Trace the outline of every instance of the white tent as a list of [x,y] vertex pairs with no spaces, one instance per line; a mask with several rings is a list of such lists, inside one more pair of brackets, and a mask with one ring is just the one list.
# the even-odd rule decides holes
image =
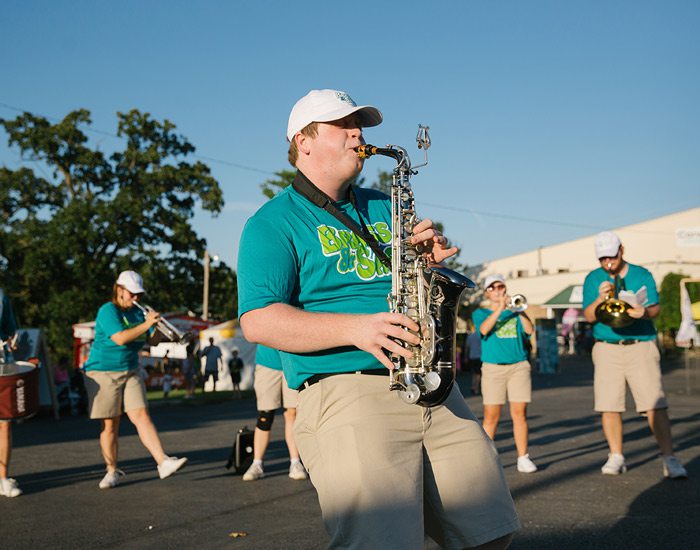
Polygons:
[[[237,320],[230,320],[203,330],[199,334],[200,344],[200,351],[209,345],[209,338],[213,338],[213,343],[221,349],[223,366],[219,366],[219,380],[217,384],[217,390],[232,390],[233,388],[228,366],[228,362],[232,355],[232,350],[237,349],[244,366],[241,375],[240,390],[247,390],[253,388],[255,362],[256,344],[250,343],[243,336]],[[210,379],[205,382],[204,391],[213,391],[213,381]],[[204,369],[205,358],[201,358],[201,369]]]

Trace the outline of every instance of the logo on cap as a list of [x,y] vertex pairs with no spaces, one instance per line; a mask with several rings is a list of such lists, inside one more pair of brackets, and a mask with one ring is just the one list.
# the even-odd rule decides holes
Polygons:
[[341,101],[349,104],[354,107],[357,106],[353,99],[345,92],[337,91],[335,91],[337,99]]

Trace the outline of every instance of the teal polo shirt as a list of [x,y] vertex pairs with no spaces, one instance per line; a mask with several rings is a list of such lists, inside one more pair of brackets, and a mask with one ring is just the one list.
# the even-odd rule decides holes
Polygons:
[[[238,264],[239,318],[249,311],[277,303],[283,303],[312,312],[370,314],[388,311],[387,296],[391,289],[391,272],[381,263],[367,243],[326,211],[314,205],[290,186],[267,203],[247,222],[241,238]],[[302,354],[280,352],[282,366],[290,388],[296,389],[308,378],[315,374],[385,368],[370,354],[353,346]],[[386,195],[376,190],[359,188],[355,191],[357,209],[347,199],[336,202],[336,206],[359,224],[363,222],[380,244],[391,245],[391,222],[390,201]]]
[[[527,360],[528,352],[525,346],[526,339],[528,338],[518,314],[505,309],[500,315],[493,329],[487,334],[481,336],[481,362],[503,364],[511,364]],[[480,334],[480,326],[494,311],[484,308],[480,308],[473,312],[472,317],[476,331]]]
[[95,334],[95,339],[90,350],[89,357],[85,364],[85,370],[108,371],[126,371],[136,369],[138,365],[138,353],[144,346],[147,336],[147,332],[136,339],[121,346],[116,344],[110,337],[115,334],[143,323],[145,319],[143,312],[135,307],[125,310],[120,309],[111,301],[101,306],[96,317]]
[[[593,328],[593,335],[595,339],[616,342],[621,340],[634,339],[646,341],[656,339],[656,331],[653,321],[649,319],[640,319],[625,327],[619,328],[613,328],[597,321]],[[630,291],[637,292],[644,286],[647,292],[647,302],[643,305],[647,307],[659,303],[659,297],[655,282],[650,272],[646,269],[640,266],[628,263],[628,269],[625,277],[620,280],[621,288]],[[614,283],[614,279],[603,268],[597,268],[588,274],[584,282],[583,293],[583,305],[584,309],[597,299],[599,293],[598,289],[602,282],[607,281]]]

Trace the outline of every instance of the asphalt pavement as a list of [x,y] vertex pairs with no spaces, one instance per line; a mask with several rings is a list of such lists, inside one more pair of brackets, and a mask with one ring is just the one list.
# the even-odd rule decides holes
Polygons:
[[[196,406],[175,402],[152,406],[152,415],[168,454],[189,457],[188,467],[167,480],[159,480],[154,463],[140,443],[134,429],[126,419],[121,425],[120,466],[127,474],[122,485],[107,491],[96,487],[105,472],[98,446],[98,424],[84,417],[34,418],[14,427],[15,447],[10,471],[26,494],[14,499],[0,497],[0,546],[10,549],[62,548],[160,548],[305,549],[324,548],[327,542],[314,489],[310,482],[289,480],[282,418],[278,413],[266,462],[267,478],[247,483],[224,468],[236,430],[245,425],[253,428],[256,416],[253,398]],[[664,357],[663,366],[677,454],[686,465],[691,479],[683,481],[664,480],[657,448],[644,419],[633,412],[633,407],[624,415],[625,451],[630,471],[620,476],[604,476],[599,472],[607,453],[598,416],[592,410],[592,369],[589,356],[563,357],[559,374],[533,376],[533,402],[530,408],[530,454],[541,470],[533,474],[518,474],[515,469],[516,455],[508,416],[501,421],[496,441],[523,527],[515,536],[512,549],[698,548],[700,537],[700,360],[685,362],[682,356]],[[479,416],[481,412],[480,397],[467,395],[467,402]],[[460,376],[460,384],[468,395],[468,377]],[[425,548],[435,548],[429,540]]]

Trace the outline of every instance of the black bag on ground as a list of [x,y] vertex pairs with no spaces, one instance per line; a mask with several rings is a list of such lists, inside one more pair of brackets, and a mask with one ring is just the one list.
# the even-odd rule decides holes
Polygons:
[[243,474],[252,463],[253,459],[253,450],[254,432],[250,430],[246,426],[238,430],[232,448],[228,461],[225,467],[229,470],[233,465],[235,474]]

